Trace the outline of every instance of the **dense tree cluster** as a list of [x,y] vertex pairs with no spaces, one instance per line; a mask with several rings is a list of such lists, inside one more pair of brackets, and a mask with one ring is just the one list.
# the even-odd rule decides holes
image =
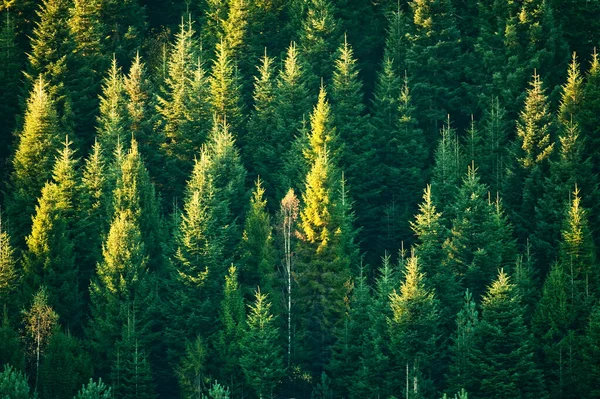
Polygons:
[[295,398],[549,398],[596,398],[600,396],[600,181],[600,61],[594,46],[600,44],[599,2],[579,0],[476,1],[440,0],[213,0],[164,2],[157,0],[5,0],[0,6],[0,304],[0,397],[13,399]]

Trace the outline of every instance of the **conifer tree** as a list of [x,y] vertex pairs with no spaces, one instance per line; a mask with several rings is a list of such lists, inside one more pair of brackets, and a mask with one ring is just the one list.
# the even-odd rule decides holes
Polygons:
[[57,116],[53,101],[47,91],[47,85],[41,76],[37,81],[29,96],[25,113],[23,128],[19,133],[17,139],[17,145],[12,164],[11,184],[12,194],[9,199],[8,210],[14,233],[14,237],[20,241],[26,236],[30,229],[31,223],[30,217],[34,213],[36,200],[39,196],[45,183],[51,176],[54,150],[58,147],[58,132],[59,128]]
[[103,34],[106,38],[106,45],[109,50],[109,53],[113,53],[120,63],[128,62],[144,44],[145,35],[147,28],[147,24],[145,8],[138,0],[127,0],[123,1],[111,0],[106,0],[101,3],[101,17]]
[[11,244],[11,239],[6,229],[6,225],[2,223],[2,216],[0,213],[0,305],[6,308],[6,307],[16,305],[15,301],[12,298],[12,294],[17,291],[20,278],[19,271],[17,268],[17,262],[15,250]]
[[[263,291],[267,294],[277,292],[274,282],[275,262],[275,254],[273,246],[271,219],[267,211],[267,203],[264,197],[265,193],[261,180],[257,179],[250,203],[250,207],[246,217],[242,239],[240,246],[240,252],[241,256],[240,263],[240,282],[243,288],[256,286],[263,287]],[[243,293],[247,296],[247,291]]]
[[454,202],[464,169],[463,167],[464,159],[459,143],[456,130],[450,127],[449,119],[441,130],[441,136],[434,154],[434,165],[432,171],[432,184],[434,200],[439,208],[448,219],[454,216],[452,207]]
[[475,298],[479,298],[485,291],[487,285],[491,283],[498,269],[512,265],[516,257],[515,243],[512,239],[512,229],[504,216],[499,204],[490,204],[487,197],[487,187],[481,183],[475,169],[471,166],[456,197],[455,212],[456,216],[453,220],[449,238],[445,243],[448,255],[445,264],[458,278],[464,288],[470,288]]
[[238,276],[236,267],[232,265],[229,269],[225,279],[223,298],[221,304],[220,321],[221,327],[216,337],[215,344],[220,366],[214,371],[224,380],[230,381],[231,388],[234,393],[239,391],[243,381],[242,369],[240,365],[240,361],[242,354],[242,345],[244,333],[246,328],[245,324],[246,318],[243,298],[241,288],[238,282]]
[[326,79],[328,82],[331,77],[333,61],[332,57],[339,42],[341,37],[339,33],[339,23],[336,14],[336,9],[333,3],[329,0],[310,0],[306,6],[306,11],[304,15],[299,36],[299,42],[302,49],[302,55],[312,70],[312,75],[318,79]]
[[141,323],[144,319],[144,309],[148,309],[151,304],[147,259],[142,238],[136,223],[136,219],[131,210],[126,209],[117,211],[111,224],[109,233],[103,246],[103,260],[97,265],[95,277],[90,285],[91,317],[88,333],[94,353],[95,364],[98,371],[106,373],[117,357],[117,343],[121,338],[122,330],[127,324],[132,314],[137,315],[136,319]]
[[226,120],[236,134],[241,134],[241,130],[245,128],[244,116],[241,94],[241,84],[237,69],[237,65],[232,58],[231,49],[227,47],[227,44],[222,41],[216,45],[216,49],[210,76],[208,80],[210,87],[210,98],[211,110],[218,120]]
[[129,133],[127,127],[126,101],[124,94],[123,76],[120,68],[117,64],[116,58],[113,58],[112,63],[107,75],[104,79],[100,101],[97,131],[98,140],[102,147],[111,154],[113,153],[119,140],[126,138]]
[[[158,150],[160,145],[160,135],[154,131],[154,126],[157,121],[157,115],[155,111],[155,106],[154,87],[149,78],[146,66],[137,51],[128,73],[123,80],[123,85],[127,102],[126,106],[127,110],[128,128],[139,143],[140,151],[142,155],[148,162],[148,166],[153,176],[157,175],[158,164],[160,163],[160,158]],[[204,84],[203,75],[204,69],[197,68],[194,75],[194,89],[196,89],[196,84]],[[198,107],[194,106],[194,110],[199,113],[203,111],[200,105],[202,98],[198,98],[194,95],[194,99],[198,101]],[[202,76],[195,76],[201,72]],[[194,91],[198,95],[200,92]]]
[[565,125],[574,120],[577,121],[580,116],[583,100],[584,83],[580,71],[580,67],[575,53],[573,53],[572,61],[569,67],[566,81],[563,85],[559,111],[558,120],[561,124]]
[[102,260],[102,238],[108,231],[111,212],[111,202],[108,184],[108,168],[103,149],[99,142],[96,142],[83,166],[80,193],[80,200],[77,211],[80,218],[76,221],[78,236],[75,241],[76,256],[80,263],[79,271],[82,284],[87,289],[90,280],[95,270],[96,264]]
[[101,86],[100,74],[107,70],[110,63],[108,56],[106,38],[103,31],[102,10],[102,2],[98,0],[75,0],[71,5],[68,23],[70,34],[74,42],[72,74],[68,87],[71,94],[72,105],[75,121],[75,126],[78,140],[87,146],[94,142],[91,135],[98,107],[98,96]]
[[186,342],[186,351],[185,355],[182,359],[179,368],[177,372],[179,380],[179,385],[181,390],[184,395],[195,396],[200,396],[206,389],[206,384],[207,380],[206,375],[207,364],[206,360],[207,356],[207,347],[201,336],[197,336],[195,340]]
[[531,217],[534,213],[543,192],[543,180],[548,174],[549,160],[554,148],[554,123],[548,108],[548,102],[539,75],[534,73],[530,89],[528,89],[524,107],[517,122],[517,138],[514,143],[512,163],[508,169],[506,197],[510,202],[512,213],[512,218],[517,236],[522,243],[535,229],[535,220]]
[[279,331],[274,322],[274,316],[271,311],[271,304],[268,300],[268,296],[257,289],[255,302],[249,306],[249,311],[246,321],[247,327],[243,334],[241,346],[242,355],[240,359],[240,364],[248,382],[260,398],[273,396],[275,390],[284,374],[283,355],[278,345],[279,337]]
[[75,399],[108,399],[112,398],[112,393],[111,388],[106,385],[100,377],[97,383],[90,379],[88,383],[83,386],[74,398]]
[[461,389],[466,389],[470,392],[477,392],[478,386],[478,382],[475,377],[477,364],[476,341],[476,333],[479,321],[479,314],[472,296],[471,292],[467,289],[464,296],[464,303],[462,308],[458,314],[456,320],[457,327],[450,350],[451,361],[448,372],[448,384],[451,391],[457,391]]
[[585,84],[583,90],[583,100],[581,104],[581,114],[578,119],[581,124],[581,130],[588,144],[585,150],[585,154],[592,160],[594,173],[600,172],[600,161],[598,161],[598,153],[597,146],[598,142],[597,135],[599,130],[596,116],[600,107],[600,61],[595,50],[592,57],[585,79]]
[[161,245],[162,240],[161,219],[159,213],[159,207],[154,186],[150,179],[149,175],[139,152],[136,140],[132,138],[130,148],[120,165],[120,172],[117,177],[116,186],[113,192],[113,204],[116,215],[124,211],[129,211],[134,223],[139,226],[144,244],[147,249],[148,263],[150,270],[163,272],[162,268],[164,263]]
[[25,352],[23,346],[23,340],[19,333],[11,324],[9,320],[9,314],[6,304],[3,308],[3,319],[2,324],[0,327],[0,363],[4,365],[10,365],[19,370],[23,370],[25,367]]
[[227,0],[228,8],[227,19],[222,22],[223,30],[223,34],[222,39],[232,58],[238,65],[242,63],[243,57],[247,51],[247,34],[249,22],[248,20],[251,3],[241,0]]
[[460,87],[455,83],[461,80],[462,71],[459,66],[460,50],[458,39],[460,35],[456,23],[453,4],[448,0],[441,0],[434,3],[428,0],[414,0],[409,3],[412,10],[413,28],[409,33],[409,39],[410,45],[407,52],[406,61],[407,69],[412,81],[413,96],[417,113],[417,118],[423,127],[427,137],[434,138],[440,124],[444,122],[448,114],[457,114],[470,104],[455,104],[456,99],[460,97]]
[[598,378],[600,375],[600,365],[598,361],[600,354],[600,306],[596,305],[591,314],[588,327],[586,331],[585,346],[584,354],[586,362],[584,370],[587,370],[589,378],[587,382],[587,387],[590,397],[600,394],[600,387],[598,383]]
[[67,333],[57,331],[51,337],[46,348],[43,362],[40,368],[40,390],[44,398],[54,399],[65,398],[69,398],[76,394],[77,390],[82,384],[91,372],[91,363],[80,342],[74,337]]
[[476,331],[477,349],[479,353],[479,365],[476,377],[481,385],[476,395],[481,397],[492,398],[516,397],[529,398],[545,397],[545,391],[540,373],[534,362],[530,336],[523,320],[523,309],[515,287],[503,270],[500,270],[497,279],[490,285],[482,303],[482,314],[480,323]]
[[14,18],[10,12],[10,7],[6,7],[8,8],[0,13],[0,53],[0,84],[3,88],[0,98],[0,116],[5,122],[0,129],[0,160],[6,160],[9,155],[8,149],[12,142],[12,135],[15,124],[15,120],[14,116],[17,112],[18,106],[18,93],[21,87],[19,75],[22,65],[22,57],[17,44],[17,36]]
[[434,292],[427,289],[425,283],[425,274],[421,272],[417,257],[411,256],[405,265],[404,278],[399,291],[394,290],[389,296],[392,315],[388,319],[388,323],[390,338],[390,347],[392,355],[392,369],[396,379],[393,383],[393,392],[400,392],[404,375],[403,370],[407,369],[411,380],[415,380],[410,390],[406,393],[407,397],[420,397],[417,395],[427,395],[426,392],[431,389],[430,382],[433,361],[438,349],[439,305]]
[[249,171],[249,176],[259,176],[264,184],[269,202],[274,203],[275,193],[275,187],[277,180],[277,170],[282,161],[280,156],[275,149],[281,144],[277,142],[275,132],[276,126],[275,111],[277,106],[275,95],[276,83],[274,78],[275,74],[273,65],[274,60],[265,53],[257,67],[258,75],[254,77],[253,106],[248,122],[248,130],[246,136],[239,141],[243,150],[242,154],[246,161]]
[[202,33],[201,37],[203,45],[203,47],[211,51],[216,48],[216,45],[222,40],[224,32],[224,22],[227,18],[228,10],[228,0],[207,0]]
[[24,373],[14,368],[13,366],[6,364],[0,374],[0,394],[12,399],[28,399],[35,397],[30,388],[26,377]]
[[178,195],[182,192],[185,180],[193,165],[193,156],[197,154],[205,140],[210,121],[209,117],[210,113],[206,105],[209,100],[207,89],[207,79],[203,64],[201,60],[194,31],[190,23],[184,24],[182,19],[179,31],[176,36],[170,52],[168,64],[168,71],[162,92],[158,97],[157,111],[160,115],[164,138],[162,146],[165,155],[166,175],[160,179],[163,186],[168,187],[173,184],[167,181],[176,180],[173,188],[167,190],[169,196]]
[[69,71],[72,67],[73,58],[72,54],[75,48],[75,43],[71,35],[68,23],[70,15],[70,1],[64,0],[47,0],[42,2],[36,13],[38,18],[35,24],[31,40],[31,50],[28,54],[28,63],[26,75],[29,89],[34,87],[36,81],[40,76],[47,84],[47,90],[56,103],[57,114],[62,128],[72,128],[72,113],[71,94],[69,90]]
[[504,192],[506,169],[506,165],[509,164],[509,155],[506,149],[508,145],[508,124],[506,111],[500,103],[498,97],[493,97],[489,103],[489,105],[484,112],[479,129],[481,139],[478,147],[474,149],[475,154],[474,159],[475,163],[479,170],[483,182],[489,185],[491,193]]
[[73,231],[70,219],[73,215],[73,201],[75,186],[78,180],[75,173],[75,161],[72,157],[70,142],[66,141],[61,157],[57,159],[54,169],[54,182],[49,182],[44,186],[36,211],[31,232],[26,238],[27,250],[24,255],[23,270],[26,283],[26,294],[31,295],[42,285],[46,286],[50,303],[62,318],[63,322],[71,328],[76,328],[79,319],[80,301],[78,286],[78,266],[75,262],[73,250]]
[[137,321],[134,316],[128,315],[127,324],[123,326],[121,337],[116,346],[116,356],[111,369],[111,376],[114,394],[123,399],[152,399],[156,397],[149,361],[142,345],[138,330]]

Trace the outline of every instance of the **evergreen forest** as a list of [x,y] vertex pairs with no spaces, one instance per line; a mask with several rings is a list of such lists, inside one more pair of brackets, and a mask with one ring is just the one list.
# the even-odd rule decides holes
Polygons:
[[600,0],[0,0],[0,399],[288,399],[600,399],[600,96]]

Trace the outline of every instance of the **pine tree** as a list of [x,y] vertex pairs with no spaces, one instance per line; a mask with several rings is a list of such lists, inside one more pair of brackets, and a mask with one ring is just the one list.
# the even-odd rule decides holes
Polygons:
[[88,329],[88,334],[93,350],[96,368],[100,372],[107,372],[117,357],[117,344],[122,335],[122,329],[127,325],[132,313],[137,315],[137,320],[144,321],[144,310],[150,307],[152,299],[149,290],[149,276],[143,240],[131,210],[119,210],[115,215],[110,227],[109,233],[103,246],[103,260],[97,265],[96,274],[90,285],[91,319]]
[[276,127],[275,111],[277,105],[275,95],[276,83],[274,78],[275,74],[273,65],[274,60],[265,53],[257,67],[258,75],[254,77],[253,106],[248,122],[248,130],[246,135],[240,142],[244,157],[249,170],[249,177],[259,176],[262,180],[270,203],[274,203],[275,187],[277,180],[277,169],[281,162],[280,154],[276,152],[276,148],[282,143],[277,143],[275,131]]
[[100,74],[107,70],[110,63],[108,56],[106,39],[103,32],[102,9],[102,2],[98,0],[75,0],[71,5],[68,23],[70,34],[75,44],[73,54],[72,77],[69,81],[68,88],[71,94],[72,104],[78,141],[87,146],[94,142],[91,133],[93,129],[98,107],[98,96],[101,87]]
[[534,398],[545,397],[545,391],[540,373],[533,360],[534,355],[529,334],[523,320],[523,309],[515,287],[503,270],[500,270],[497,279],[490,285],[482,303],[482,314],[480,323],[476,331],[477,349],[479,353],[478,372],[476,377],[481,384],[476,396],[490,398],[500,398],[511,397]]
[[129,132],[127,130],[126,100],[124,96],[124,89],[123,78],[121,70],[117,63],[116,58],[113,58],[112,63],[107,75],[104,79],[100,101],[97,131],[98,141],[107,152],[112,154],[117,146],[117,142],[126,137]]
[[54,99],[60,124],[62,128],[72,129],[73,117],[72,113],[71,94],[69,90],[69,71],[72,67],[73,58],[72,54],[75,48],[75,43],[71,35],[68,23],[70,15],[70,1],[64,0],[44,0],[36,13],[39,20],[35,24],[31,40],[31,50],[28,54],[28,63],[26,75],[28,88],[33,88],[40,77],[47,83],[47,89],[50,97]]
[[4,307],[16,305],[15,301],[11,298],[13,293],[18,289],[18,285],[20,278],[19,271],[17,268],[17,262],[15,250],[12,246],[10,236],[6,230],[6,226],[2,224],[2,216],[0,213],[0,304]]
[[53,160],[52,156],[58,145],[58,132],[59,128],[57,116],[53,101],[47,91],[47,86],[43,79],[39,78],[29,96],[25,113],[23,128],[18,134],[16,151],[12,162],[13,170],[11,176],[11,182],[12,194],[9,199],[8,210],[14,233],[14,237],[20,241],[30,230],[31,222],[30,217],[34,213],[36,200],[39,196],[44,185],[51,175]]
[[414,384],[410,391],[406,392],[407,397],[418,397],[418,395],[427,395],[426,392],[431,389],[430,383],[432,362],[438,350],[439,306],[434,292],[427,289],[425,283],[425,274],[421,272],[417,257],[411,256],[406,263],[403,280],[399,292],[395,290],[389,295],[392,314],[388,319],[393,372],[396,377],[392,391],[401,392],[403,371],[406,368]]
[[6,364],[3,371],[0,374],[0,394],[8,398],[15,399],[29,399],[36,396],[34,393],[30,393],[31,391],[24,373],[15,369],[13,366]]
[[471,292],[467,289],[464,296],[464,303],[462,308],[458,314],[456,320],[457,327],[450,350],[451,360],[447,378],[450,391],[458,391],[463,388],[471,392],[477,392],[479,380],[475,379],[477,362],[476,341],[476,333],[479,321],[479,314],[472,296]]
[[5,122],[0,129],[0,159],[5,161],[9,155],[8,147],[12,145],[12,135],[15,124],[15,120],[14,115],[17,114],[18,104],[18,94],[21,88],[21,83],[19,77],[19,73],[22,67],[22,57],[17,44],[17,36],[14,18],[10,12],[10,7],[6,7],[8,8],[0,13],[0,20],[2,24],[0,28],[0,66],[0,84],[3,88],[0,98],[0,116]]
[[139,230],[142,234],[142,238],[148,255],[148,266],[152,271],[162,271],[164,261],[161,245],[162,240],[161,219],[159,213],[159,206],[154,187],[138,149],[137,141],[132,138],[130,148],[120,165],[120,172],[117,177],[116,186],[113,192],[113,204],[116,216],[119,212],[129,211],[134,223],[139,226]]
[[74,399],[108,399],[112,398],[112,393],[111,388],[106,385],[100,377],[97,383],[90,379],[88,383],[83,386]]
[[515,230],[519,239],[522,243],[535,229],[535,220],[530,216],[534,214],[543,190],[543,180],[548,174],[549,160],[554,148],[554,127],[553,120],[548,108],[547,99],[539,75],[534,73],[530,88],[527,92],[527,97],[522,111],[517,122],[517,138],[514,143],[513,154],[513,163],[509,165],[507,187],[505,196],[510,202]]
[[218,120],[226,120],[236,134],[241,135],[242,131],[245,127],[245,122],[243,118],[244,113],[241,95],[241,85],[236,63],[232,58],[231,48],[230,50],[223,41],[217,44],[210,76],[208,80],[210,87],[210,98],[211,110]]
[[240,366],[240,361],[242,354],[242,345],[246,318],[242,293],[238,280],[237,268],[232,265],[229,269],[225,279],[223,298],[221,304],[220,321],[221,327],[216,337],[215,344],[220,366],[214,371],[225,380],[230,381],[231,387],[234,393],[239,392],[243,382],[242,369]]
[[510,267],[516,259],[515,243],[512,239],[512,229],[502,211],[499,203],[495,204],[490,203],[487,197],[487,187],[481,183],[476,171],[471,166],[456,197],[455,211],[449,238],[444,244],[448,254],[445,264],[458,278],[464,288],[469,288],[477,299],[484,294],[487,285],[491,283],[498,270],[504,267]]
[[72,157],[70,142],[66,140],[63,154],[57,160],[54,169],[54,182],[49,182],[44,186],[36,211],[31,232],[26,238],[27,250],[24,255],[23,270],[26,282],[25,289],[27,294],[32,295],[41,285],[45,285],[48,291],[49,301],[61,317],[66,325],[75,328],[79,320],[80,302],[78,286],[78,267],[75,263],[73,248],[73,233],[70,219],[73,215],[73,200],[76,181],[75,161]]
[[[246,217],[242,239],[240,246],[240,282],[243,288],[256,286],[263,287],[263,291],[267,294],[276,292],[274,281],[275,263],[275,254],[273,246],[271,219],[267,211],[267,203],[265,198],[264,200],[265,191],[262,186],[262,181],[257,179],[250,203],[250,207]],[[244,292],[246,297],[249,292]]]
[[[179,31],[176,36],[169,55],[168,71],[162,92],[158,97],[157,111],[160,115],[164,139],[162,148],[167,166],[165,175],[161,179],[161,184],[166,187],[169,197],[181,194],[185,180],[193,165],[193,157],[197,154],[205,140],[210,120],[210,112],[207,107],[209,99],[207,89],[207,79],[205,70],[199,54],[197,40],[191,23],[184,24],[182,19]],[[174,187],[168,189],[172,184],[173,178],[175,182]]]
[[45,351],[44,360],[41,365],[40,370],[40,378],[41,392],[44,398],[54,399],[65,398],[69,398],[73,396],[91,372],[91,363],[87,353],[85,353],[81,343],[75,338],[69,334],[58,331],[51,336]]
[[303,18],[301,29],[298,34],[303,56],[310,67],[312,71],[312,75],[318,79],[322,78],[328,81],[331,77],[333,61],[332,57],[339,42],[340,42],[339,25],[334,4],[329,0],[309,0],[306,5],[306,11]]
[[247,326],[242,339],[240,364],[248,382],[260,398],[267,397],[272,397],[276,388],[284,374],[283,355],[278,345],[279,337],[279,331],[274,322],[274,317],[271,311],[271,304],[268,300],[268,296],[257,289],[255,302],[249,306],[249,311],[246,321]]

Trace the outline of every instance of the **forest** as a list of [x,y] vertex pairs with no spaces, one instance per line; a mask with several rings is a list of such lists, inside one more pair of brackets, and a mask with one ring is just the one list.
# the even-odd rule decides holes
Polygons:
[[600,111],[600,0],[1,0],[0,9],[0,398],[10,399],[253,399],[279,398],[330,399],[600,399]]

